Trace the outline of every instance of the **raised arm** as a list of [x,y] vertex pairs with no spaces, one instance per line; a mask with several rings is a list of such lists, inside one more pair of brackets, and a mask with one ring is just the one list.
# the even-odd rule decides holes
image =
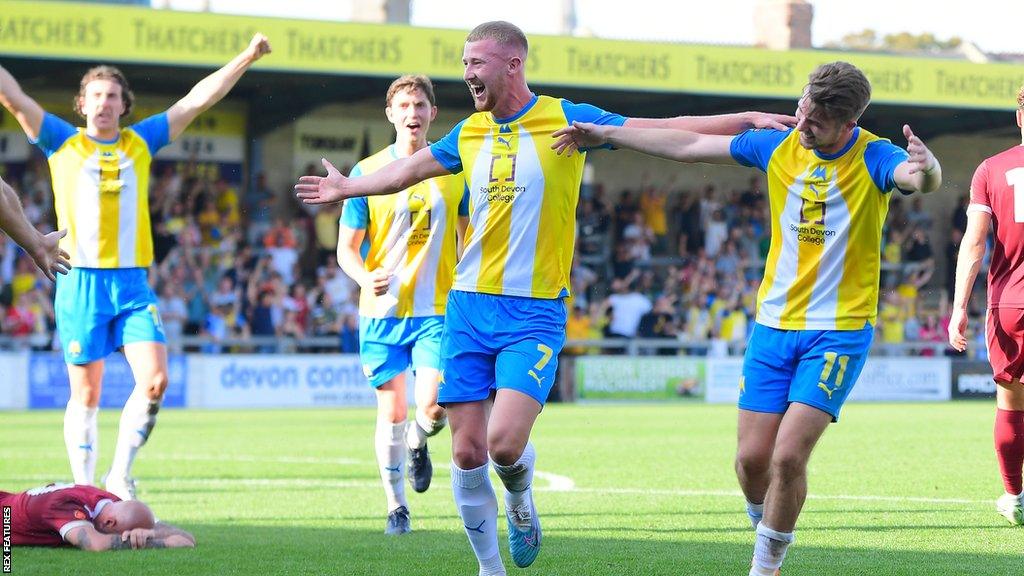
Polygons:
[[925,145],[921,139],[916,136],[908,125],[903,125],[903,132],[908,141],[907,151],[910,157],[896,168],[893,177],[900,190],[927,193],[937,190],[941,184],[942,178],[941,166],[933,154]]
[[449,173],[434,156],[429,147],[425,147],[411,156],[395,160],[383,168],[368,175],[351,178],[344,177],[326,158],[322,162],[327,171],[327,176],[302,176],[295,186],[296,196],[308,204],[319,204],[339,202],[348,198],[395,193],[429,178],[445,175]]
[[94,526],[86,524],[70,529],[64,537],[65,541],[83,550],[94,551],[123,550],[149,548],[190,548],[195,546],[195,539],[187,532],[165,525],[163,530],[159,522],[154,529],[139,528],[120,534],[109,534],[97,531]]
[[171,140],[176,139],[197,116],[221,100],[234,86],[249,67],[263,56],[271,52],[269,41],[263,34],[257,33],[252,39],[248,47],[223,67],[196,84],[187,95],[169,108],[167,114]]
[[575,151],[581,148],[593,148],[607,144],[617,148],[626,148],[654,156],[682,162],[703,162],[721,164],[737,164],[729,151],[733,136],[708,135],[685,131],[668,129],[620,127],[611,125],[599,125],[574,122],[573,124],[554,133],[556,141],[552,146],[559,154],[566,152],[571,155]]
[[16,192],[0,178],[0,227],[19,245],[27,252],[39,268],[51,281],[55,281],[55,274],[66,274],[70,268],[69,255],[59,247],[59,240],[66,234],[66,230],[43,235],[28,221]]
[[30,140],[38,140],[45,112],[37,102],[23,92],[18,82],[7,70],[0,66],[0,102],[17,120]]
[[681,116],[669,118],[628,118],[624,126],[635,128],[657,128],[681,130],[711,135],[734,135],[748,129],[765,128],[784,130],[796,126],[796,118],[790,115],[755,112],[744,112],[732,114],[701,116]]
[[960,247],[956,264],[953,305],[948,331],[949,344],[955,349],[962,352],[966,349],[967,341],[966,334],[968,323],[967,309],[985,251],[985,244],[992,218],[990,213],[978,210],[973,210],[968,213],[967,228]]

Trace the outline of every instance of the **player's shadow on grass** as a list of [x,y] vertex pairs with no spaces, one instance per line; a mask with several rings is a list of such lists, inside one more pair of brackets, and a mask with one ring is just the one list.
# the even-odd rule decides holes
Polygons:
[[[184,526],[194,532],[200,545],[194,550],[165,550],[93,554],[70,549],[15,549],[12,574],[49,576],[68,575],[232,575],[457,576],[476,575],[476,566],[463,533],[459,530],[417,531],[402,537],[386,537],[378,531],[352,529],[341,526],[292,526],[282,523],[274,527],[237,524],[192,524]],[[746,574],[751,554],[752,533],[719,536],[727,542],[704,539],[682,530],[658,532],[633,526],[626,536],[597,537],[571,529],[560,530],[556,527],[545,534],[543,554],[528,572],[518,572],[508,559],[503,529],[501,547],[511,574],[546,576],[721,576]],[[923,552],[857,547],[850,541],[830,547],[796,544],[787,560],[785,576],[857,575],[868,574],[875,576],[1002,575],[1019,573],[1020,556],[1008,554],[957,553],[955,541],[951,539],[948,552]],[[604,527],[607,533],[622,529]]]

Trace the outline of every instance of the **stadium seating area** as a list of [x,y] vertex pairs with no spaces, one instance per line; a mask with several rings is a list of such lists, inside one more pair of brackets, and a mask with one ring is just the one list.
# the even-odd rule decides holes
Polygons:
[[[272,351],[293,349],[357,352],[358,288],[336,265],[338,206],[311,208],[293,200],[289,190],[270,190],[261,177],[246,191],[191,166],[163,165],[155,169],[150,198],[156,258],[151,274],[171,348],[217,352],[234,349]],[[744,190],[721,190],[709,183],[695,188],[681,182],[658,188],[641,179],[637,189],[610,193],[599,184],[584,186],[578,211],[577,253],[572,278],[575,293],[567,331],[569,340],[632,339],[663,339],[667,346],[651,353],[741,351],[752,323],[754,304],[769,243],[768,213],[763,182],[755,176]],[[931,355],[944,352],[947,293],[953,279],[936,275],[935,251],[928,238],[938,218],[922,208],[918,199],[892,201],[883,247],[883,275],[876,349],[883,353]],[[55,349],[52,287],[9,239],[0,245],[0,344],[7,348]],[[53,229],[52,195],[45,161],[37,155],[14,185],[21,195],[28,217],[40,228]],[[952,237],[944,253],[949,271],[966,221],[961,206],[951,216]],[[567,353],[582,354],[621,347],[568,346]],[[984,345],[972,347],[984,355]]]

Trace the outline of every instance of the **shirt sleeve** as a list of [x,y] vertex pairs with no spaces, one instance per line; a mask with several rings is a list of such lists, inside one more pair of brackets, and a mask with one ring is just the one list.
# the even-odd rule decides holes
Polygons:
[[906,151],[887,140],[876,140],[867,144],[864,155],[864,162],[876,186],[885,193],[896,187],[894,176],[896,167],[905,161],[909,156]]
[[462,128],[467,120],[462,120],[445,136],[440,140],[430,145],[430,151],[438,162],[453,175],[462,172],[463,168],[459,152],[458,145],[459,136]]
[[[368,200],[364,197],[349,198],[343,203],[342,214],[339,221],[341,225],[354,229],[366,229],[369,223],[368,210]],[[357,163],[351,170],[348,177],[353,178],[363,176],[362,163]]]
[[352,229],[364,229],[368,228],[369,223],[368,200],[364,197],[354,197],[346,200],[343,205],[341,220],[341,224]]
[[349,198],[341,208],[341,225],[352,230],[365,230],[370,227],[370,205],[364,197]]
[[[576,104],[567,100],[562,99],[561,104],[568,125],[571,125],[574,121],[605,125],[621,126],[626,122],[627,118],[615,113],[611,113],[590,104]],[[609,144],[605,144],[594,148],[581,148],[580,152],[585,152],[596,149],[613,150],[614,148]]]
[[169,128],[169,123],[166,112],[164,112],[147,118],[131,126],[131,128],[145,140],[149,148],[151,155],[155,155],[158,150],[170,143]]
[[48,157],[57,151],[69,138],[77,133],[77,129],[72,125],[64,120],[50,113],[46,113],[43,119],[38,137],[36,140],[29,139],[30,142],[38,147]]
[[578,104],[562,99],[561,103],[563,111],[569,124],[575,121],[591,123],[601,125],[608,125],[621,126],[626,122],[626,117],[610,112],[589,104]]
[[753,129],[742,132],[734,137],[730,144],[730,153],[735,161],[741,165],[749,167],[755,167],[766,173],[768,164],[775,149],[788,137],[792,130],[781,131],[770,129]]
[[469,216],[469,190],[468,185],[465,185],[464,192],[459,204],[458,209],[458,216]]
[[972,179],[970,189],[970,202],[967,208],[967,212],[978,211],[992,213],[991,202],[989,194],[988,180],[989,178],[988,163],[986,159],[977,168]]
[[88,514],[83,503],[78,501],[74,498],[54,495],[50,498],[41,515],[40,522],[54,532],[59,533],[62,538],[72,529],[80,525],[91,524]]

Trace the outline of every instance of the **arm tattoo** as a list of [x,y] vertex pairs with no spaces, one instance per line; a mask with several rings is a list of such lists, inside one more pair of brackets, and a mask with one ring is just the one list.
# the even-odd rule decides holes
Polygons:
[[[133,550],[131,540],[122,540],[120,535],[111,535],[111,545],[109,549],[114,550]],[[167,548],[166,541],[162,538],[151,538],[146,541],[144,548],[151,549],[160,549]]]
[[131,542],[129,541],[122,540],[121,536],[117,534],[112,534],[114,535],[109,535],[109,550],[131,550]]
[[84,528],[77,528],[68,533],[68,540],[72,542],[76,546],[82,549],[88,549],[90,544],[88,533]]

